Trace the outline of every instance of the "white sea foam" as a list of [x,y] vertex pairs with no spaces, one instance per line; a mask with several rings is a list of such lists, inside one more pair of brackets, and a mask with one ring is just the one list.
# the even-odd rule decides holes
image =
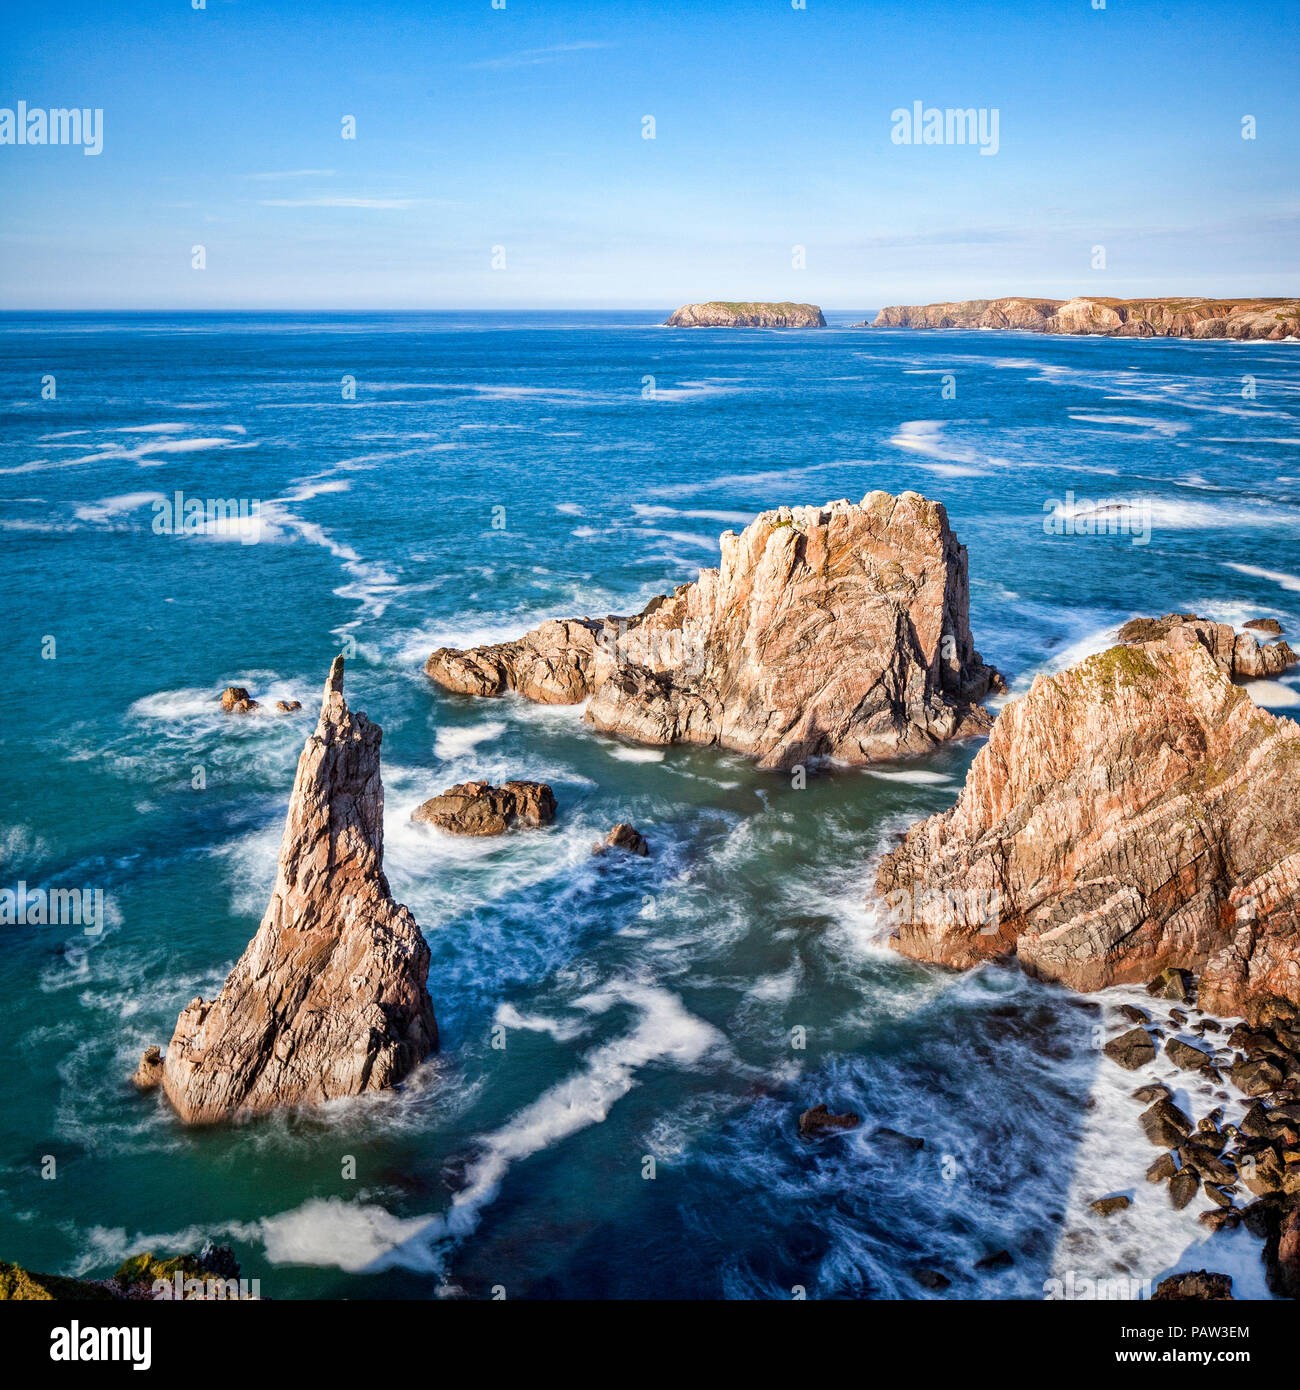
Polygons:
[[506,723],[491,721],[483,724],[469,727],[456,727],[446,726],[439,728],[435,740],[435,754],[445,761],[453,761],[474,751],[481,742],[498,739],[507,729]]
[[1288,591],[1300,593],[1300,577],[1288,573],[1236,562],[1222,562],[1225,567],[1250,576],[1269,580]]

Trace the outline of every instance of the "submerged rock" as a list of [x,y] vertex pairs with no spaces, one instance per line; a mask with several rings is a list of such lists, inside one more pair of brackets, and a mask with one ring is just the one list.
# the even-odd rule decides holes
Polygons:
[[412,814],[413,821],[432,824],[449,833],[474,836],[501,835],[515,826],[538,827],[553,822],[556,810],[555,796],[548,784],[528,781],[510,781],[497,788],[484,781],[474,781],[456,785],[445,792],[422,803]]
[[978,701],[1002,682],[975,650],[969,627],[967,553],[954,536],[942,505],[913,493],[872,492],[858,505],[847,501],[763,513],[740,534],[723,533],[721,564],[630,618],[576,619],[547,622],[515,641],[466,650],[438,649],[426,661],[425,672],[444,689],[493,696],[509,690],[546,703],[588,702],[584,720],[599,730],[647,744],[713,744],[756,758],[764,768],[788,768],[820,755],[858,763],[931,749],[939,741],[985,732],[991,720]]
[[[915,903],[980,894],[997,904],[993,920],[971,925],[958,915],[917,913],[901,924],[893,943],[907,955],[963,968],[1012,951],[1031,972],[1084,991],[1147,979],[1155,970],[1199,970],[1201,1008],[1255,1019],[1300,1004],[1300,725],[1259,709],[1191,630],[1180,625],[1146,645],[1112,647],[1059,674],[1037,677],[1027,695],[1006,705],[973,763],[956,806],[915,826],[879,867],[877,893]],[[1186,997],[1186,984],[1164,975],[1166,997]]]
[[823,1102],[803,1112],[799,1118],[798,1127],[800,1136],[804,1138],[820,1138],[830,1134],[856,1128],[861,1124],[861,1117],[854,1112],[832,1113]]
[[426,983],[430,952],[409,910],[393,901],[382,867],[383,792],[380,771],[381,728],[348,708],[343,695],[343,657],[338,657],[327,682],[318,723],[298,762],[271,900],[261,925],[214,1000],[195,999],[181,1012],[164,1060],[163,1085],[168,1098],[186,1123],[210,1123],[235,1114],[347,1096],[395,1085],[437,1046],[437,1031]]

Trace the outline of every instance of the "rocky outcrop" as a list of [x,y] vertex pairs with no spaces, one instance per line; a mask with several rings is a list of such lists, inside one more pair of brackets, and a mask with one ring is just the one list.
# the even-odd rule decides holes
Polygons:
[[1230,624],[1216,622],[1190,614],[1167,614],[1160,618],[1135,618],[1121,627],[1118,634],[1119,640],[1127,645],[1136,646],[1163,638],[1175,627],[1184,627],[1191,631],[1226,673],[1240,679],[1253,679],[1277,676],[1297,662],[1296,653],[1283,641],[1261,644],[1252,632],[1236,633]]
[[1067,301],[1016,296],[997,299],[939,303],[922,306],[889,306],[880,311],[869,327],[952,329],[1007,329],[1060,334],[1150,338],[1164,336],[1203,339],[1281,339],[1300,336],[1300,300],[1283,298],[1261,299],[1209,299],[1187,298],[1125,300],[1103,297],[1077,297]]
[[392,899],[382,866],[383,792],[380,771],[381,728],[349,710],[343,695],[343,657],[338,657],[327,681],[318,724],[299,758],[271,901],[261,925],[214,1000],[195,999],[181,1012],[163,1063],[163,1089],[183,1121],[207,1124],[239,1113],[341,1097],[393,1086],[436,1047],[437,1031],[426,983],[430,952],[410,912]]
[[154,1090],[161,1084],[163,1069],[162,1056],[159,1048],[155,1045],[146,1049],[131,1079],[133,1086],[142,1091]]
[[1232,1276],[1201,1270],[1171,1276],[1161,1281],[1156,1290],[1151,1296],[1151,1301],[1232,1301]]
[[1142,980],[1171,967],[1200,972],[1200,1003],[1211,1012],[1261,1019],[1300,1007],[1300,726],[1259,709],[1208,649],[1195,625],[1180,625],[1141,645],[1114,647],[1056,675],[1037,677],[1027,695],[1006,705],[972,765],[956,806],[915,826],[881,865],[875,885],[890,909],[898,949],[917,958],[962,967],[1011,951],[1034,973],[1083,990]]
[[763,513],[739,535],[729,531],[721,536],[721,565],[651,603],[635,617],[550,621],[515,641],[463,651],[443,648],[430,655],[424,670],[440,686],[463,694],[494,695],[509,690],[549,704],[588,700],[584,719],[598,730],[648,744],[713,744],[754,757],[766,768],[788,767],[821,755],[858,764],[929,749],[939,741],[985,731],[991,721],[978,702],[1002,681],[980,658],[970,633],[967,555],[951,530],[943,505],[907,491],[895,497],[877,490],[857,504],[842,501]]
[[593,853],[600,854],[611,848],[621,850],[643,858],[649,855],[649,848],[646,840],[630,823],[619,823],[613,827],[604,840],[596,842],[593,846]]
[[220,698],[222,710],[227,713],[247,714],[257,710],[261,707],[258,702],[252,699],[247,688],[236,686],[230,686],[225,689]]
[[89,1280],[40,1273],[0,1260],[0,1301],[144,1301],[158,1298],[155,1288],[159,1281],[174,1289],[178,1285],[191,1298],[245,1298],[248,1286],[232,1287],[233,1281],[238,1281],[240,1267],[230,1247],[216,1245],[208,1241],[199,1252],[164,1258],[146,1252],[129,1258],[108,1278]]
[[733,302],[712,301],[704,303],[688,304],[674,311],[664,326],[677,327],[702,327],[820,328],[826,326],[821,309],[816,305],[788,302]]
[[516,826],[538,827],[554,821],[556,802],[551,787],[539,782],[510,781],[497,788],[484,781],[473,781],[457,785],[423,803],[413,812],[412,819],[418,822],[431,824],[452,834],[486,836],[501,834]]

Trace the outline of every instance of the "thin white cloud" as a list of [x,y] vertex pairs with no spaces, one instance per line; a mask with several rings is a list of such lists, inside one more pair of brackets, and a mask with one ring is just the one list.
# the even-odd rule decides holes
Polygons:
[[575,52],[606,49],[614,45],[601,41],[580,41],[572,43],[519,51],[499,57],[466,65],[472,69],[499,69],[539,65],[553,62]]
[[332,177],[336,172],[332,169],[301,169],[297,170],[261,172],[251,174],[246,177],[259,181],[274,181],[284,179],[311,177]]
[[415,199],[370,198],[339,196],[323,196],[314,198],[292,199],[259,199],[260,206],[293,208],[314,207],[379,209],[384,210],[407,210]]

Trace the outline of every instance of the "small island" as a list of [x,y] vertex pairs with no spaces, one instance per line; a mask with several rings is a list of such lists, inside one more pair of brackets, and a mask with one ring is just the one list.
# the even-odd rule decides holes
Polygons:
[[824,328],[826,324],[820,307],[812,304],[788,302],[735,302],[711,301],[682,306],[669,317],[664,326],[677,327],[788,328]]
[[915,306],[884,307],[872,322],[854,326],[881,328],[1002,329],[1061,334],[1143,338],[1174,337],[1201,339],[1278,340],[1300,337],[1300,298],[1212,299],[1191,297],[1129,300],[1099,297],[1077,297],[1067,301],[1029,297],[1007,297]]

